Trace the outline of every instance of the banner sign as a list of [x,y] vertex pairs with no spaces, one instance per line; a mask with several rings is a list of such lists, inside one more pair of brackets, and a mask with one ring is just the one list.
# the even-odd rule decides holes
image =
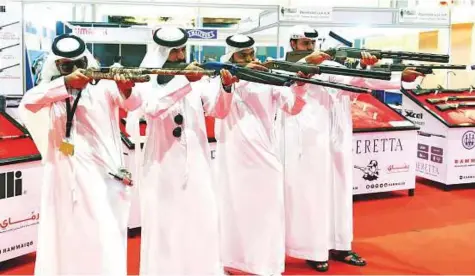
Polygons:
[[[115,28],[93,27],[74,27],[71,32],[89,43],[99,42],[102,43],[115,43],[146,44],[152,42],[152,35],[154,30],[150,28],[130,27],[132,28]],[[214,40],[218,38],[218,29],[186,29],[187,32],[191,39],[210,40]]]
[[411,9],[403,8],[399,10],[398,17],[398,22],[403,23],[423,23],[444,24],[449,24],[450,22],[449,10],[446,8],[423,8]]
[[190,39],[217,39],[218,32],[217,29],[187,29],[187,33],[188,33]]
[[448,141],[450,141],[450,152],[447,153],[447,160],[446,161],[448,173],[447,178],[447,183],[452,184],[475,183],[475,128],[470,128],[449,129],[448,137]]
[[22,13],[21,2],[6,2],[0,6],[0,81],[2,85],[0,90],[0,94],[7,95],[23,95],[23,60],[22,21]]
[[429,133],[420,130],[417,140],[417,156],[416,171],[417,175],[436,182],[445,183],[447,174],[446,162],[447,156],[447,141],[445,135]]
[[288,7],[280,6],[280,20],[285,21],[300,21],[323,22],[332,22],[333,11],[331,7],[320,7],[304,8]]
[[407,156],[414,156],[416,151],[416,139],[417,135],[416,131],[392,131],[390,132],[356,133],[353,136],[353,194],[364,194],[400,190],[415,189],[415,159]]
[[40,209],[41,191],[43,176],[43,168],[39,160],[34,162],[3,166],[0,166],[0,262],[1,262],[36,251],[37,233],[37,229],[40,218]]

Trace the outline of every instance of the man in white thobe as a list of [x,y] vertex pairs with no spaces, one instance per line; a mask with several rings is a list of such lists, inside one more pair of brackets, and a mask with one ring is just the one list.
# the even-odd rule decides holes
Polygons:
[[[280,87],[240,80],[236,85],[230,113],[225,119],[216,121],[216,136],[217,142],[216,157],[218,176],[218,198],[220,205],[220,217],[222,249],[222,259],[225,267],[236,269],[249,273],[261,275],[279,275],[285,270],[285,254],[283,170],[274,129],[275,116],[279,108],[292,115],[300,112],[305,103],[300,86]],[[242,64],[248,63],[247,67],[256,70],[267,70],[255,60],[254,40],[250,37],[241,35],[227,37],[227,52],[220,61]]]
[[52,45],[52,52],[46,60],[41,73],[41,83],[26,93],[20,104],[20,115],[41,153],[45,170],[41,198],[41,221],[39,225],[38,242],[35,269],[35,275],[126,275],[127,239],[127,224],[129,209],[129,195],[127,183],[116,179],[127,179],[127,173],[123,169],[123,155],[119,127],[119,107],[128,110],[136,109],[142,102],[131,93],[133,82],[125,80],[123,76],[115,76],[116,82],[109,80],[101,80],[95,85],[90,84],[91,79],[84,74],[84,69],[97,66],[94,58],[87,50],[84,41],[73,35],[62,35],[55,38]]
[[[350,95],[357,96],[353,93],[308,84],[303,87],[307,90],[307,104],[298,116],[285,116],[285,120],[283,145],[285,149],[286,225],[286,239],[287,254],[295,258],[305,259],[310,266],[319,271],[323,272],[328,270],[328,251],[331,250],[331,256],[335,259],[353,265],[364,266],[367,262],[350,249],[353,238],[352,202],[352,127]],[[315,49],[318,32],[308,26],[296,26],[291,29],[288,47],[290,51],[306,51]],[[320,75],[316,78],[379,90],[400,88],[401,78],[389,81],[339,76]],[[338,63],[329,60],[329,56],[317,51],[300,61],[317,65],[343,66]],[[420,74],[411,70],[405,70],[402,74],[402,81],[413,82]],[[378,59],[364,52],[361,61],[362,65],[373,65]]]
[[[140,275],[212,275],[223,274],[219,251],[218,211],[213,190],[210,151],[207,138],[204,114],[222,119],[228,114],[232,99],[231,86],[236,80],[228,71],[222,70],[221,78],[205,79],[199,72],[194,76],[155,77],[148,83],[134,88],[141,93],[144,100],[142,111],[147,122],[147,139],[144,145],[142,163],[142,177],[139,188],[142,226]],[[153,35],[154,45],[151,45],[142,63],[143,67],[163,68],[185,61],[188,35],[183,29],[168,27],[156,30]],[[131,113],[127,120],[127,127],[138,136],[138,115]],[[185,69],[203,70],[192,64]]]

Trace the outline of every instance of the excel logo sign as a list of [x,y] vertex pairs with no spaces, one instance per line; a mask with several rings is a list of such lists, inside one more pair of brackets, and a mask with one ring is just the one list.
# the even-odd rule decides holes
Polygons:
[[13,172],[8,172],[0,173],[0,200],[7,199],[5,198],[10,198],[23,195],[25,193],[27,193],[23,191],[22,175],[22,171],[11,171]]

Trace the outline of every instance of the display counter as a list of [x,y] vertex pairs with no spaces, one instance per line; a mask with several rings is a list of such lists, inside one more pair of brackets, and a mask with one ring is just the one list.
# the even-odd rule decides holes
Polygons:
[[418,133],[417,158],[416,171],[418,176],[443,184],[446,190],[450,189],[451,185],[475,183],[475,91],[469,88],[452,90],[439,88],[435,89],[428,89],[402,90],[403,96],[403,111],[405,116],[421,127]]
[[8,114],[0,111],[0,230],[0,262],[1,262],[36,251],[37,231],[40,215],[40,200],[43,175],[43,168],[41,165],[41,156],[34,143],[24,128]]
[[402,190],[408,190],[410,196],[414,194],[416,173],[415,172],[416,167],[415,158],[408,158],[416,155],[417,135],[418,128],[410,121],[370,94],[361,94],[352,99],[353,140],[353,194],[364,194]]

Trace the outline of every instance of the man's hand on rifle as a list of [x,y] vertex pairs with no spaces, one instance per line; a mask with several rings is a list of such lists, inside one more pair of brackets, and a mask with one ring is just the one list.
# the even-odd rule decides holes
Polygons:
[[[199,81],[203,76],[203,74],[198,72],[194,73],[185,75],[187,76],[188,81],[192,82]],[[191,63],[184,69],[188,70],[203,71],[203,70],[201,67],[197,66],[197,62],[193,62]]]
[[220,70],[221,82],[224,88],[229,87],[233,84],[239,81],[239,79],[235,76],[232,75],[228,70],[222,69]]
[[316,51],[306,57],[305,58],[306,63],[311,64],[316,64],[316,65],[320,64],[324,61],[327,60],[331,60],[331,56],[325,53],[318,51]]
[[404,82],[414,82],[418,77],[425,76],[424,74],[419,72],[414,69],[416,68],[407,68],[402,72],[401,79]]
[[246,65],[246,68],[252,69],[260,71],[268,71],[268,67],[267,69],[265,66],[264,67],[260,61],[256,60],[251,62]]
[[116,74],[115,76],[114,74],[114,79],[118,88],[120,92],[126,99],[130,97],[132,90],[132,89],[135,85],[135,82],[126,78],[123,74]]
[[77,69],[72,73],[64,77],[65,86],[68,88],[76,89],[80,90],[84,89],[91,80],[92,79],[84,75],[85,71],[84,69]]
[[[312,78],[314,74],[306,74],[300,71],[297,74],[298,77],[308,79]],[[299,86],[303,86],[305,83],[306,82],[296,81],[296,84]]]
[[379,61],[377,57],[367,52],[361,52],[361,56],[360,63],[365,66],[371,66],[375,64]]

